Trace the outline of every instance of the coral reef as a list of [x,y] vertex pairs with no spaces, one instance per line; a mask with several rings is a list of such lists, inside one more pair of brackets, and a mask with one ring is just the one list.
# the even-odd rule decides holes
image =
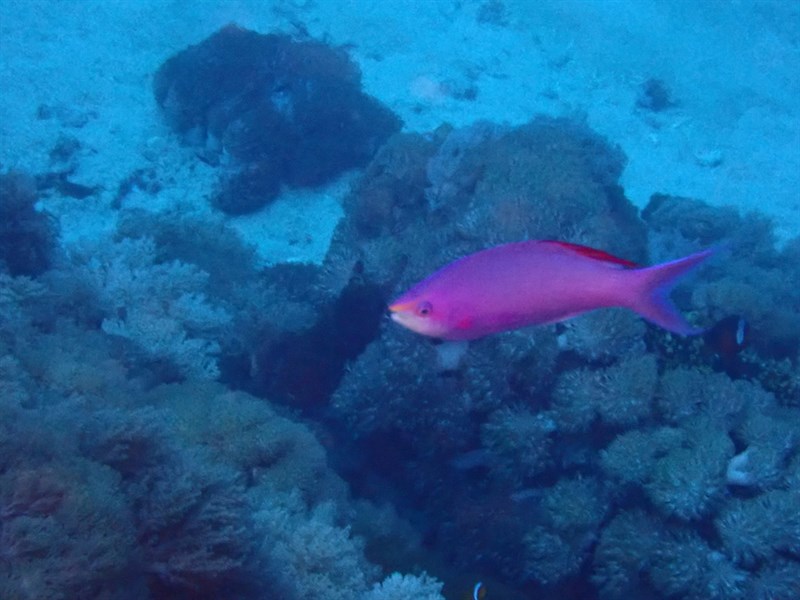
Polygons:
[[[55,298],[46,281],[36,286],[26,278],[3,276],[9,280],[2,297],[8,309],[0,323],[0,343],[14,352],[0,359],[0,554],[0,586],[15,598],[216,598],[222,593],[245,599],[265,597],[329,598],[332,588],[343,598],[390,595],[396,576],[379,588],[380,569],[365,558],[363,542],[347,533],[353,510],[344,484],[328,468],[324,449],[306,427],[278,413],[268,402],[192,377],[183,383],[148,386],[147,366],[138,365],[136,379],[120,364],[132,360],[102,329],[91,329],[82,320],[55,319],[43,331],[32,317]],[[409,576],[403,583],[436,598],[440,584],[431,578]],[[288,563],[293,565],[290,587],[283,578]],[[144,280],[152,274],[145,270],[139,274]],[[25,330],[22,340],[13,334]]]
[[[12,222],[30,235],[23,258],[10,244],[0,255],[0,586],[17,598],[252,598],[389,600],[452,597],[484,580],[491,598],[795,598],[800,580],[800,407],[798,297],[800,242],[775,250],[769,222],[684,199],[657,196],[639,216],[618,182],[626,158],[580,122],[540,117],[518,128],[485,123],[424,133],[396,133],[399,121],[360,91],[360,74],[345,53],[316,42],[229,28],[166,62],[156,77],[155,94],[171,126],[209,163],[221,166],[221,186],[213,202],[228,213],[257,210],[282,186],[316,185],[353,166],[366,164],[343,203],[344,214],[323,265],[283,264],[263,268],[221,215],[182,206],[162,214],[116,203],[117,229],[59,250],[50,218],[34,209],[35,195],[25,180],[3,177],[0,188],[11,191]],[[550,237],[589,244],[648,265],[715,244],[722,248],[693,285],[676,288],[674,301],[702,322],[749,323],[747,341],[725,367],[709,335],[679,340],[625,311],[603,310],[569,322],[498,334],[458,348],[422,339],[385,319],[385,303],[395,292],[467,252],[528,237]],[[69,162],[76,145],[65,138],[54,155]],[[493,19],[494,3],[487,3],[481,18]],[[1,244],[17,239],[2,231]]]
[[593,245],[636,261],[645,259],[646,236],[644,227],[616,184],[625,160],[621,153],[582,124],[570,120],[539,118],[513,129],[483,122],[457,129],[445,126],[428,136],[401,133],[392,137],[367,168],[364,176],[344,202],[345,214],[335,233],[329,256],[351,256],[355,251],[363,263],[363,275],[374,283],[400,290],[457,257],[496,243],[531,238],[552,238]]
[[[433,522],[431,535],[458,566],[492,569],[531,595],[546,588],[557,595],[580,584],[591,560],[595,592],[602,597],[742,597],[757,585],[780,587],[791,580],[789,566],[773,574],[758,565],[739,563],[709,530],[737,494],[760,494],[787,484],[797,442],[774,419],[794,420],[789,394],[774,394],[768,384],[790,390],[792,359],[768,377],[760,366],[754,379],[743,379],[741,370],[715,374],[706,339],[680,341],[652,329],[625,311],[601,311],[560,325],[498,335],[473,343],[459,362],[443,367],[434,348],[398,328],[382,326],[377,337],[353,362],[332,397],[332,405],[364,457],[346,475],[360,492],[385,497],[395,488],[411,512],[422,511]],[[656,198],[640,223],[614,184],[625,159],[579,125],[544,118],[517,129],[482,123],[459,129],[443,127],[427,137],[401,134],[392,138],[350,194],[325,267],[344,282],[355,275],[385,289],[400,290],[456,257],[495,243],[530,237],[554,237],[598,246],[649,264],[734,238],[736,261],[726,275],[715,263],[703,272],[712,283],[722,275],[740,279],[750,260],[785,276],[788,269],[771,246],[769,228],[758,220],[747,222],[733,212]],[[722,297],[712,303],[680,286],[674,298],[682,308],[722,317]],[[759,323],[754,351],[780,340]],[[695,572],[681,564],[681,552],[700,555]],[[453,471],[432,467],[430,462],[452,465]],[[598,468],[607,476],[603,486],[595,478]],[[785,286],[775,296],[786,298]]]
[[747,412],[744,419],[733,432],[734,439],[746,448],[738,456],[737,465],[729,464],[728,475],[731,483],[731,472],[735,470],[735,483],[765,490],[783,483],[790,458],[795,455],[800,447],[800,415],[795,411],[771,404],[759,405],[755,403]]
[[800,586],[800,567],[797,563],[777,558],[772,564],[766,565],[755,574],[750,580],[747,591],[747,597],[753,600],[773,600],[785,598],[789,599],[795,597]]
[[659,195],[655,195],[641,214],[651,229],[650,252],[653,260],[678,255],[684,250],[720,244],[725,250],[724,261],[709,267],[703,281],[693,287],[691,302],[695,309],[718,320],[732,314],[744,316],[755,335],[750,335],[752,344],[763,357],[794,357],[800,343],[800,293],[797,286],[786,282],[797,282],[800,277],[796,244],[789,243],[780,251],[776,250],[772,224],[761,215],[753,214],[742,216],[734,208],[714,208],[700,201]]
[[728,461],[734,456],[734,444],[724,431],[717,428],[707,420],[689,422],[681,429],[663,427],[650,431],[635,430],[621,435],[614,440],[602,454],[601,465],[604,471],[622,483],[641,488],[655,507],[666,517],[677,517],[681,519],[698,519],[707,514],[721,501],[726,490]]

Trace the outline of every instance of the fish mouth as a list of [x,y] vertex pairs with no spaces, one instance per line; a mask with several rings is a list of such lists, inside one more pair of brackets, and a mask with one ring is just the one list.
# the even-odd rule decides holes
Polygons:
[[391,320],[400,325],[413,330],[412,324],[413,320],[413,314],[408,312],[409,307],[411,307],[413,303],[395,303],[387,307],[387,314],[391,319]]
[[394,310],[390,307],[387,314],[391,320],[397,323],[402,325],[406,325],[406,322],[404,318],[406,316],[404,313],[400,312]]
[[396,314],[401,313],[406,311],[413,306],[413,302],[396,302],[389,305],[387,310],[392,314]]

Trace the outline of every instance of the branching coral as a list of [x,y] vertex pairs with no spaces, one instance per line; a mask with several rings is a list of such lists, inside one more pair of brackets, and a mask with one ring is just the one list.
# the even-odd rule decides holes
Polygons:
[[579,124],[569,121],[540,118],[520,127],[505,132],[490,143],[477,146],[483,171],[475,186],[470,204],[460,219],[464,233],[483,238],[489,233],[492,242],[511,241],[527,238],[568,238],[572,241],[603,247],[636,258],[639,254],[621,246],[607,234],[622,222],[629,230],[628,240],[634,239],[640,226],[634,221],[632,211],[608,211],[609,204],[615,204],[615,199],[608,189],[615,185],[625,160],[622,154]]
[[678,517],[686,520],[699,518],[709,513],[722,498],[726,488],[728,463],[734,453],[734,444],[724,431],[717,429],[707,421],[701,420],[686,424],[686,429],[661,428],[647,432],[643,431],[631,431],[620,436],[601,454],[601,465],[604,471],[621,482],[641,486],[655,506],[667,517]]
[[0,583],[5,597],[35,600],[42,598],[56,599],[110,597],[134,599],[146,594],[141,580],[131,576],[135,571],[138,558],[130,511],[118,489],[117,476],[109,469],[87,461],[73,460],[37,467],[13,469],[0,476]]
[[795,451],[800,440],[793,423],[797,420],[794,411],[779,408],[773,395],[765,391],[756,384],[745,380],[732,381],[727,375],[719,373],[704,374],[692,369],[680,368],[668,371],[661,378],[657,400],[660,412],[670,423],[684,423],[699,418],[706,420],[715,427],[730,432],[733,437],[743,448],[731,461],[728,467],[728,481],[734,485],[768,487],[775,484],[781,479],[786,460]]
[[221,589],[234,587],[245,575],[247,563],[254,549],[254,538],[249,516],[250,509],[241,486],[236,484],[232,476],[223,470],[199,462],[193,465],[175,465],[133,484],[147,491],[135,501],[138,506],[135,517],[138,535],[151,580],[150,587],[160,593],[173,594],[181,590],[192,590],[206,597],[212,597]]
[[444,600],[441,594],[442,584],[425,573],[418,576],[410,575],[405,575],[395,572],[385,578],[382,582],[375,584],[371,590],[358,600],[407,600],[412,598],[416,600]]
[[157,469],[171,460],[176,451],[171,435],[171,428],[174,422],[171,414],[163,410],[152,408],[142,408],[137,410],[104,409],[93,411],[84,417],[80,432],[80,449],[85,456],[114,469],[125,478],[135,477],[137,473],[150,469]]
[[[30,400],[29,387],[32,387],[25,372],[21,367],[19,361],[9,355],[0,357],[0,416],[0,426],[10,427],[11,423],[18,419],[11,419],[10,415],[19,413],[23,405],[28,405]],[[11,435],[2,435],[0,441],[10,443]],[[0,456],[10,457],[10,453],[0,452]],[[1,467],[4,462],[0,462]]]
[[598,479],[587,477],[576,477],[574,478],[563,478],[545,492],[541,502],[540,509],[545,522],[551,527],[560,532],[589,531],[597,527],[603,519],[609,508],[606,492]]
[[133,509],[132,517],[150,589],[162,594],[175,595],[184,590],[194,590],[194,594],[212,594],[222,586],[233,586],[242,575],[255,545],[249,522],[248,502],[243,487],[230,469],[215,463],[198,447],[182,447],[174,438],[176,419],[165,409],[143,408],[127,412],[116,409],[97,410],[81,432],[81,450],[87,456],[114,469],[121,477],[120,487]]
[[693,289],[692,302],[696,309],[719,319],[731,314],[745,315],[753,328],[760,333],[751,340],[753,344],[763,355],[779,358],[790,356],[797,350],[800,336],[800,295],[785,284],[789,275],[785,269],[763,269],[740,263],[730,266],[732,274],[698,285]]
[[37,281],[26,276],[12,277],[0,271],[0,331],[4,335],[12,335],[30,324],[31,316],[29,312],[32,304],[40,304],[42,299],[47,293],[46,287]]
[[654,231],[651,248],[654,260],[679,253],[688,247],[709,246],[722,241],[729,252],[722,269],[709,268],[709,275],[692,287],[692,303],[695,309],[718,320],[732,314],[743,315],[758,333],[750,342],[764,355],[783,358],[796,353],[800,336],[800,286],[786,282],[797,281],[796,245],[788,244],[780,254],[775,249],[775,236],[769,219],[757,213],[741,215],[732,207],[716,208],[697,200],[656,195],[641,214]]
[[256,527],[264,540],[263,553],[270,578],[279,597],[294,600],[350,600],[361,597],[367,591],[369,584],[377,577],[377,569],[367,563],[363,555],[363,541],[351,536],[348,528],[335,524],[335,507],[329,503],[320,505],[308,513],[304,503],[297,496],[277,494],[266,499],[255,516]]
[[75,272],[94,292],[104,317],[102,327],[107,333],[129,339],[151,358],[172,361],[184,375],[202,378],[215,378],[218,374],[215,356],[219,351],[219,345],[215,338],[231,318],[225,309],[211,303],[204,293],[208,275],[191,265],[179,262],[157,263],[155,244],[150,238],[126,239],[113,243],[99,244],[93,248],[85,248],[75,255],[79,265]]
[[393,136],[382,146],[366,170],[364,176],[345,199],[344,208],[359,235],[369,239],[381,236],[389,236],[414,224],[425,212],[425,186],[428,181],[425,170],[430,156],[436,148],[435,140],[429,136],[412,133],[401,133]]
[[[15,598],[195,598],[289,596],[282,593],[284,561],[295,557],[296,598],[311,598],[312,589],[328,600],[331,589],[349,599],[365,594],[377,579],[377,569],[365,560],[361,544],[348,535],[346,494],[342,482],[327,468],[325,451],[306,427],[281,416],[265,402],[207,381],[157,386],[145,392],[141,381],[132,380],[114,355],[120,345],[97,329],[85,330],[82,319],[47,321],[46,331],[39,331],[25,300],[30,279],[5,277],[11,283],[0,296],[10,309],[0,327],[0,346],[14,351],[0,358],[0,586]],[[111,260],[85,256],[79,271],[118,318],[128,317],[125,309],[141,299],[149,310],[163,300],[181,306],[181,285],[205,282],[192,267],[152,261],[152,243],[126,241],[109,252],[145,251],[147,260],[118,256],[120,268]],[[291,517],[285,530],[273,523],[274,539],[252,525],[253,507],[291,491],[296,495],[293,507],[277,514]],[[183,318],[162,310],[189,329],[215,319],[216,308],[212,304]],[[413,585],[435,598],[436,584],[430,579],[407,579],[402,587],[391,578],[376,594]],[[138,370],[141,354],[131,353],[125,365]],[[327,557],[340,571],[328,571],[321,561]],[[262,577],[266,565],[271,565],[272,579]],[[186,280],[167,282],[170,274]],[[149,289],[155,297],[142,300]],[[155,274],[162,287],[149,280]],[[301,561],[312,552],[311,563]],[[341,556],[346,544],[352,551]]]
[[55,323],[49,332],[32,331],[17,340],[15,351],[21,363],[32,378],[54,395],[66,398],[78,395],[82,397],[103,398],[110,402],[124,396],[131,386],[126,368],[121,359],[121,353],[112,339],[97,330],[88,330],[78,327],[65,319]]
[[497,140],[505,130],[499,126],[486,122],[479,122],[464,128],[449,129],[436,152],[427,163],[427,177],[429,185],[425,191],[425,196],[430,208],[435,211],[457,203],[463,203],[472,193],[485,168],[485,155],[488,144]]

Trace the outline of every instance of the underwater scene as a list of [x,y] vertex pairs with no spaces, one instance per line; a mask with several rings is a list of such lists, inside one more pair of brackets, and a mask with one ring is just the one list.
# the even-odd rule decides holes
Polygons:
[[800,2],[790,0],[0,0],[0,600],[792,600],[800,598]]

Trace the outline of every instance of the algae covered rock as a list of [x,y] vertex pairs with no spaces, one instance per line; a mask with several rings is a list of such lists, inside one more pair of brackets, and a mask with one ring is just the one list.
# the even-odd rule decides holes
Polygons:
[[296,41],[286,35],[272,34],[265,35],[230,25],[200,43],[184,50],[167,60],[155,74],[154,96],[173,129],[206,161],[223,167],[219,189],[213,200],[218,208],[232,214],[252,212],[264,206],[277,195],[282,184],[299,187],[323,184],[347,169],[365,165],[384,141],[402,125],[398,117],[375,99],[362,92],[360,71],[344,51],[313,40]]

